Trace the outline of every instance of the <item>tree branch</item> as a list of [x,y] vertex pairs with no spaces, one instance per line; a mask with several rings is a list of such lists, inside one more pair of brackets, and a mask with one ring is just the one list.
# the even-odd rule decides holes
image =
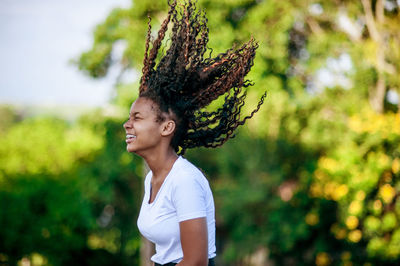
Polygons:
[[374,19],[371,7],[371,2],[368,0],[361,0],[365,13],[366,24],[369,32],[372,39],[378,43],[380,43],[380,36],[376,26],[375,19]]
[[376,19],[379,24],[382,24],[384,21],[384,1],[382,0],[377,0],[376,4],[375,15]]

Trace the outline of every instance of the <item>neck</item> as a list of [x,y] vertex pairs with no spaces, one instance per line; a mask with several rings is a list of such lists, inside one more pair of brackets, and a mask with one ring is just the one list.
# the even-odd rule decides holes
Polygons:
[[153,174],[153,181],[157,182],[159,181],[163,181],[164,179],[171,169],[178,156],[172,148],[170,148],[162,152],[152,153],[151,155],[143,156],[142,156],[148,165]]

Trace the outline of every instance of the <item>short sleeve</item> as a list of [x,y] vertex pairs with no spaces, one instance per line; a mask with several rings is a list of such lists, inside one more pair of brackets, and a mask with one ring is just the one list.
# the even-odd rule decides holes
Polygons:
[[200,180],[195,176],[182,176],[175,182],[172,197],[173,204],[175,205],[179,223],[180,222],[191,219],[203,217],[207,217],[206,208],[206,191],[202,186]]

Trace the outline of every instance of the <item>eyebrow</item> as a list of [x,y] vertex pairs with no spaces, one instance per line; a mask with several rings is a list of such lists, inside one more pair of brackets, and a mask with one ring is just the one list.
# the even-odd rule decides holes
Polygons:
[[139,113],[141,112],[137,111],[133,113],[130,113],[130,116],[134,116],[138,114],[141,114]]

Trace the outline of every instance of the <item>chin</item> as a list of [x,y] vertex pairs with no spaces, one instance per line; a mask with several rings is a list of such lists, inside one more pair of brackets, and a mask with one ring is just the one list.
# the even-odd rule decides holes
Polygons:
[[130,153],[136,153],[136,150],[131,148],[127,147],[127,151]]
[[135,153],[136,149],[132,147],[128,144],[126,148],[126,150],[130,153]]
[[142,157],[139,151],[136,149],[132,147],[128,147],[130,146],[128,144],[127,148],[126,148],[129,153],[132,153]]

